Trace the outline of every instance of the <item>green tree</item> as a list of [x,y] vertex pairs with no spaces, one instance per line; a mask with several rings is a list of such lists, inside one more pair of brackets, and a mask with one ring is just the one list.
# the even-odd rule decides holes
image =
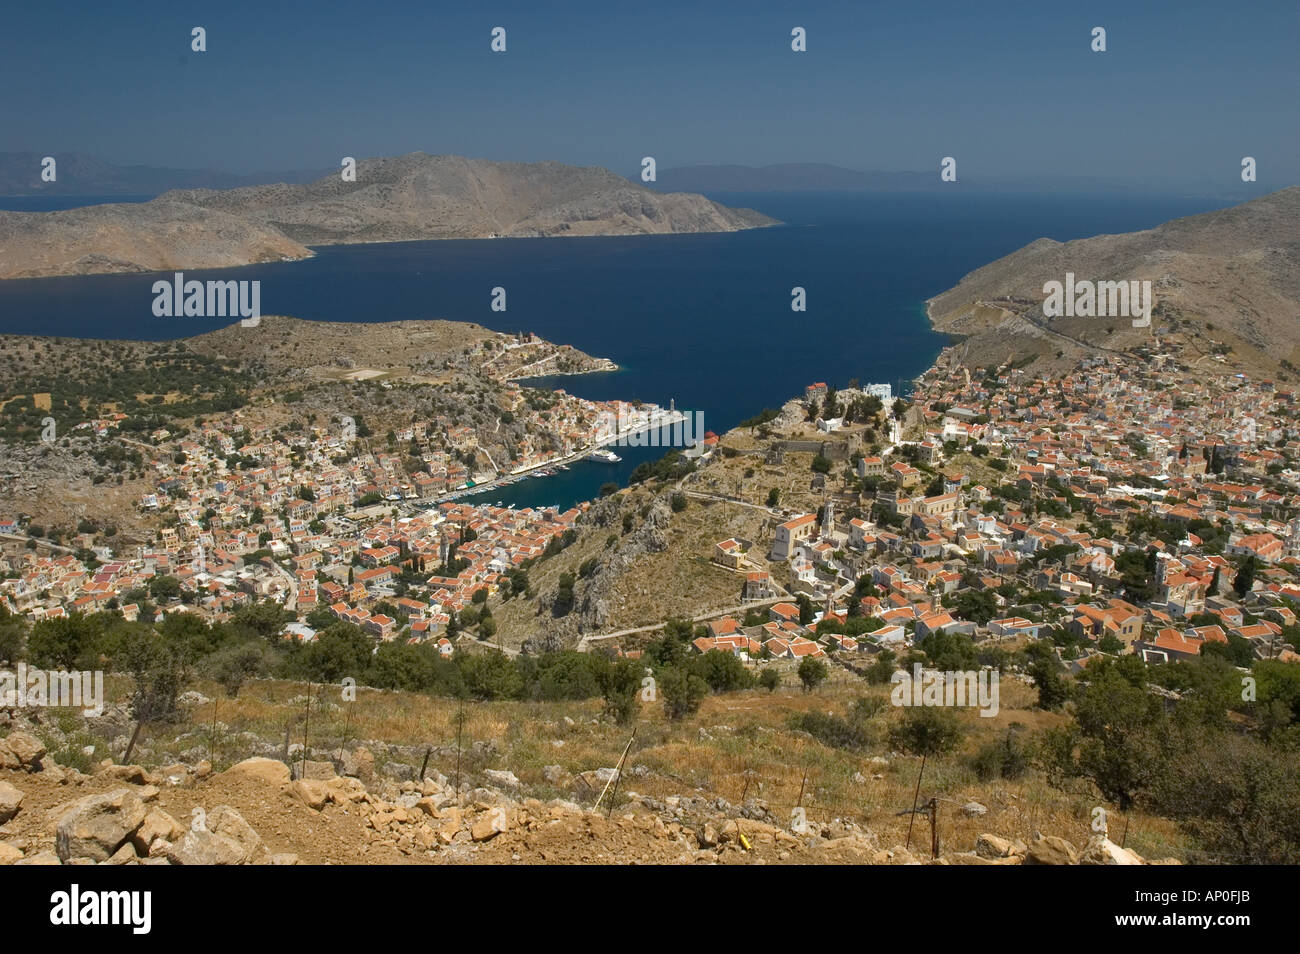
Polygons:
[[629,725],[635,720],[640,708],[640,692],[642,688],[642,672],[640,667],[628,659],[613,661],[599,655],[595,667],[600,693],[605,703],[605,713],[613,718],[620,725]]
[[799,612],[799,622],[801,626],[806,626],[812,622],[815,615],[815,610],[810,599],[806,594],[800,593],[796,598],[796,602]]
[[1252,589],[1257,570],[1257,562],[1254,555],[1248,555],[1239,568],[1233,582],[1233,590],[1239,600],[1244,598]]
[[230,698],[235,698],[246,681],[256,675],[263,667],[266,650],[265,644],[257,641],[250,641],[245,643],[225,646],[215,651],[203,661],[201,668],[205,675],[221,684]]
[[889,744],[897,750],[916,756],[929,757],[949,753],[956,749],[965,735],[956,714],[947,708],[931,706],[907,707],[902,719],[889,730]]
[[1053,656],[1049,658],[1045,656],[1034,661],[1028,669],[1038,691],[1038,703],[1041,708],[1048,710],[1058,710],[1067,700],[1069,696],[1068,687],[1061,675],[1059,666]]
[[337,683],[347,676],[361,682],[370,664],[374,642],[354,624],[340,621],[319,632],[315,641],[306,644],[301,648],[298,660],[298,670],[301,675],[313,681]]
[[820,659],[807,655],[799,664],[797,673],[805,692],[810,692],[823,682],[827,678],[828,668],[825,662]]
[[164,603],[179,596],[181,591],[180,582],[174,577],[167,575],[153,577],[148,584],[150,594],[157,603]]
[[665,713],[670,720],[679,721],[697,712],[708,693],[708,685],[696,674],[683,667],[673,667],[660,670],[657,677],[657,690],[664,700]]
[[1168,722],[1162,699],[1146,690],[1145,677],[1115,664],[1099,663],[1095,674],[1089,669],[1090,680],[1076,698],[1076,720],[1080,737],[1076,767],[1077,773],[1091,779],[1104,796],[1117,803],[1122,810],[1129,811],[1138,796],[1151,784],[1154,773],[1161,762],[1162,740],[1168,733]]
[[4,607],[0,605],[0,664],[12,665],[22,658],[26,650],[27,636],[27,626],[23,618],[11,613]]
[[714,692],[736,691],[751,688],[754,682],[754,678],[745,667],[739,658],[731,653],[715,649],[695,658],[692,667],[693,671],[703,679]]

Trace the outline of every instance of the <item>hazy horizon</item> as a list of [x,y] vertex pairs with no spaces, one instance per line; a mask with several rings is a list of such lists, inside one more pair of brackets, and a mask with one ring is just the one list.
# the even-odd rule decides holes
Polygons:
[[[1265,1],[1235,4],[1230,18],[1211,3],[1162,4],[1158,10],[1100,1],[1083,13],[996,3],[976,8],[944,0],[908,10],[825,2],[778,12],[733,2],[702,8],[676,1],[623,10],[583,1],[552,11],[512,2],[443,11],[405,2],[370,8],[328,3],[266,8],[239,0],[221,7],[147,0],[126,10],[68,3],[21,7],[8,14],[0,46],[13,101],[26,107],[6,121],[8,152],[83,153],[117,164],[250,174],[271,170],[335,170],[341,157],[446,153],[508,161],[553,160],[636,176],[642,156],[654,156],[661,171],[698,165],[820,163],[860,171],[934,171],[945,155],[957,158],[959,181],[1098,179],[1165,191],[1191,188],[1260,195],[1300,181],[1300,130],[1284,122],[1300,73],[1292,50],[1300,13]],[[1243,156],[1257,159],[1258,182],[1239,180]],[[807,52],[791,51],[792,28],[807,30]],[[206,52],[191,51],[191,28],[206,29]],[[491,30],[506,28],[506,52],[491,51]],[[1106,29],[1106,52],[1091,50],[1093,27]]]

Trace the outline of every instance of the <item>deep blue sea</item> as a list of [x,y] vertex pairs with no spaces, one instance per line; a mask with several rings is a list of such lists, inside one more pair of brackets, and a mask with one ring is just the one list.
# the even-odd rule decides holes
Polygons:
[[[759,209],[785,223],[773,228],[718,235],[438,241],[323,247],[309,260],[206,272],[186,272],[186,277],[260,279],[262,312],[319,320],[363,322],[434,318],[473,321],[500,331],[526,330],[619,363],[619,372],[549,379],[543,382],[591,399],[637,399],[704,412],[706,427],[720,433],[766,407],[778,407],[816,379],[843,388],[851,380],[892,383],[897,393],[930,365],[944,341],[927,326],[923,301],[957,283],[968,272],[1043,236],[1062,240],[1140,229],[1232,203],[1204,198],[1165,197],[971,194],[945,194],[713,194],[720,202]],[[152,340],[189,337],[229,322],[152,315],[154,273],[0,281],[0,332]],[[490,502],[569,505],[594,497],[604,481],[624,482],[635,464],[663,455],[663,449],[618,449],[622,464],[581,463],[550,478],[535,478],[483,495]],[[67,205],[33,206],[33,199],[0,199],[0,207],[39,212]],[[807,312],[791,311],[791,289],[806,289]],[[506,312],[491,311],[492,288],[506,288]]]

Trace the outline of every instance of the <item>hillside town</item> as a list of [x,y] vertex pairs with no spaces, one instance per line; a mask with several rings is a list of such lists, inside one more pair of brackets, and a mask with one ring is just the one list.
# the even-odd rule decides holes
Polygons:
[[[809,484],[823,503],[807,513],[776,507],[769,541],[719,540],[710,555],[714,564],[736,573],[745,612],[708,619],[693,646],[755,660],[905,652],[933,633],[960,633],[981,642],[1049,638],[1074,672],[1099,656],[1135,654],[1152,663],[1193,657],[1212,643],[1235,657],[1293,659],[1300,543],[1295,394],[1267,380],[1192,374],[1158,353],[1147,359],[1100,357],[1053,381],[1010,366],[976,373],[940,362],[918,381],[907,401],[895,401],[886,384],[853,393],[876,413],[869,422],[845,423],[833,388],[817,381],[797,403],[819,441],[773,441],[764,453],[780,463],[783,447],[817,448],[824,465]],[[207,421],[189,435],[152,432],[148,464],[157,488],[140,499],[139,508],[160,518],[156,539],[125,553],[90,525],[63,546],[39,539],[39,529],[13,516],[0,518],[0,533],[9,536],[0,603],[34,621],[115,608],[132,620],[140,613],[196,612],[216,621],[259,601],[271,600],[297,616],[285,635],[310,641],[321,623],[349,621],[377,640],[434,641],[445,655],[454,652],[460,614],[475,620],[494,597],[529,591],[527,567],[575,540],[590,503],[568,510],[470,505],[453,499],[466,490],[562,462],[610,439],[609,420],[646,424],[660,408],[581,400],[558,390],[540,410],[510,383],[512,407],[549,445],[525,443],[509,466],[492,460],[473,430],[443,417],[393,431],[385,442],[357,430],[312,428],[298,434],[244,425],[239,412]],[[722,462],[711,434],[681,485],[690,489]],[[87,425],[110,434],[121,421],[105,418]]]
[[[741,620],[731,614],[710,622],[696,650],[781,658],[905,650],[936,633],[959,633],[981,641],[1052,638],[1063,661],[1075,672],[1099,657],[1135,653],[1151,664],[1191,658],[1215,643],[1241,666],[1261,657],[1297,661],[1295,604],[1300,601],[1300,474],[1295,392],[1267,380],[1190,373],[1156,353],[1147,360],[1113,357],[1090,360],[1059,380],[1042,380],[1027,371],[1007,368],[975,374],[961,367],[932,367],[911,395],[909,440],[869,447],[854,430],[816,418],[828,438],[818,456],[846,461],[843,479],[819,484],[825,503],[817,512],[783,514],[765,547],[730,538],[716,543],[713,562],[745,575],[744,597],[770,603]],[[820,381],[804,395],[810,418],[827,392]],[[788,583],[791,598],[771,603],[773,577]]]
[[[148,443],[124,436],[125,414],[109,414],[74,427],[143,451],[154,489],[140,497],[137,508],[159,524],[153,541],[118,552],[111,534],[89,521],[62,544],[45,539],[46,527],[21,516],[0,516],[0,539],[8,542],[0,556],[0,608],[36,621],[112,609],[135,621],[147,598],[155,613],[196,612],[216,621],[245,606],[269,599],[304,618],[324,611],[335,619],[354,623],[377,639],[437,640],[444,654],[452,650],[447,634],[456,614],[498,592],[513,570],[518,590],[527,587],[520,568],[572,533],[580,509],[509,508],[455,502],[466,493],[551,473],[604,445],[682,418],[653,404],[584,400],[561,391],[543,392],[504,382],[501,413],[524,424],[510,461],[480,432],[443,416],[398,428],[379,438],[349,416],[326,427],[276,428],[247,424],[241,412],[207,420],[186,435],[160,429],[147,434]],[[311,640],[315,630],[304,623],[288,627],[286,634]]]

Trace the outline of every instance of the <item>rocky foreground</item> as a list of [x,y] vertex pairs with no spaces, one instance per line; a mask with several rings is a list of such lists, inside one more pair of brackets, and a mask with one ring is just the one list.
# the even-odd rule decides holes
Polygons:
[[464,778],[459,788],[438,772],[399,781],[376,772],[372,754],[362,746],[343,752],[338,759],[296,762],[294,771],[280,760],[255,756],[217,774],[206,761],[173,764],[155,771],[105,760],[89,774],[55,764],[37,737],[18,729],[0,741],[0,864],[184,865],[413,863],[644,864],[760,863],[1137,865],[1147,861],[1098,834],[1081,848],[1059,837],[1039,835],[1030,843],[982,833],[970,850],[947,851],[934,860],[900,846],[883,847],[872,832],[844,819],[814,823],[798,834],[778,825],[760,798],[737,805],[698,796],[671,797],[661,801],[625,791],[613,813],[591,806],[615,774],[608,767],[568,779],[576,800],[528,798],[511,772],[486,770],[476,786]]

